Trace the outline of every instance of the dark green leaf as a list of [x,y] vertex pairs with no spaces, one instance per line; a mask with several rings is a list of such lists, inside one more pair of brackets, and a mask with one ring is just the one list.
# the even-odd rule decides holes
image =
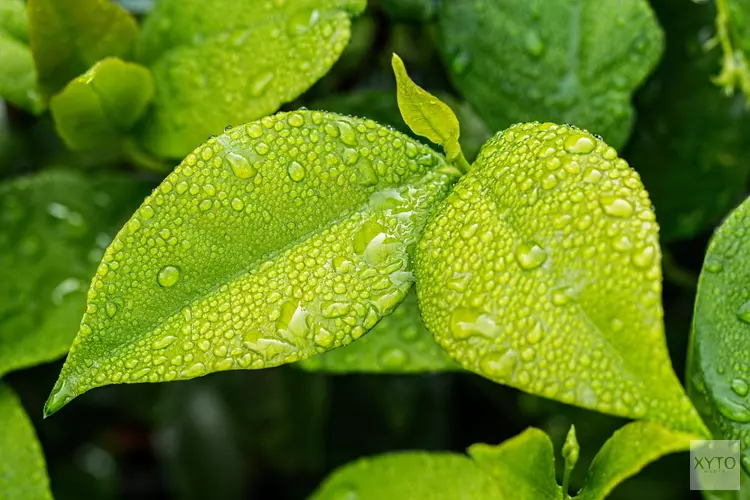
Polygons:
[[362,12],[366,0],[290,0],[283,2],[221,0],[212,2],[209,9],[203,1],[161,0],[146,20],[139,46],[139,58],[154,71],[156,90],[154,106],[145,124],[142,137],[146,148],[159,156],[182,157],[212,134],[217,134],[229,125],[237,125],[274,112],[283,104],[297,97],[328,71],[344,49],[350,38],[350,17]]
[[380,0],[381,7],[389,17],[396,21],[425,23],[433,19],[436,13],[437,0]]
[[138,31],[138,27],[134,18],[124,9],[110,0],[28,0],[30,39],[40,83],[47,94],[52,95],[73,78],[82,74],[98,61],[109,56],[127,59],[131,53]]
[[454,83],[494,130],[500,130],[515,122],[535,120],[571,123],[591,130],[619,149],[630,133],[633,117],[631,94],[641,83],[659,59],[663,36],[646,0],[515,0],[491,2],[473,2],[462,0],[443,0],[439,14],[442,53]]
[[123,218],[145,195],[144,185],[133,178],[111,177],[88,179],[80,174],[64,171],[50,171],[33,176],[20,178],[0,184],[0,309],[0,376],[12,370],[31,366],[57,358],[66,352],[78,328],[85,304],[85,291],[104,250]]
[[6,384],[0,384],[0,451],[0,494],[4,500],[52,500],[43,454],[32,425],[15,393]]
[[750,354],[750,270],[747,264],[750,258],[750,201],[746,200],[729,217],[715,233],[708,248],[699,281],[694,314],[688,369],[689,393],[717,439],[740,440],[742,447],[742,464],[746,471],[750,471],[750,404],[747,397],[750,390],[750,367],[746,362]]
[[153,79],[148,69],[137,64],[125,62],[116,58],[106,58],[96,64],[83,75],[73,80],[58,94],[51,99],[50,108],[58,133],[70,148],[75,150],[90,149],[114,144],[121,135],[129,130],[142,115],[154,92]]
[[35,114],[39,114],[44,110],[45,104],[41,95],[37,89],[37,75],[28,39],[28,28],[26,18],[26,7],[22,0],[0,0],[0,66],[2,70],[0,74],[0,97],[15,105],[27,110]]
[[415,259],[418,299],[424,323],[446,350],[464,367],[490,379],[536,394],[607,413],[648,420],[700,434],[708,433],[671,368],[663,331],[658,227],[647,195],[636,173],[606,143],[584,131],[567,126],[533,123],[515,125],[487,142],[469,172],[434,212],[419,243]]
[[77,395],[96,387],[112,383],[153,382],[193,378],[213,371],[262,368],[296,361],[346,344],[362,336],[402,301],[413,282],[408,248],[413,245],[432,206],[446,195],[458,172],[434,151],[374,122],[318,112],[302,111],[272,116],[228,131],[194,150],[146,201],[109,246],[90,288],[88,307],[73,347],[47,405],[47,413],[54,412]]
[[301,361],[300,366],[308,371],[320,371],[336,373],[414,373],[453,370],[460,369],[425,328],[420,317],[415,293],[409,293],[392,314],[382,319],[369,333],[350,345]]

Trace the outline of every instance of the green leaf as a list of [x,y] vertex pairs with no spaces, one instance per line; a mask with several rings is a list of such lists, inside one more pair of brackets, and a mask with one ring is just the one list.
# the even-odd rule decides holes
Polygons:
[[435,17],[437,2],[434,0],[380,0],[380,5],[384,12],[393,20],[399,22],[405,22],[426,23],[430,21]]
[[750,348],[750,298],[747,285],[750,280],[750,270],[747,265],[750,255],[750,201],[746,200],[727,219],[715,233],[709,245],[699,280],[695,306],[687,375],[690,394],[717,439],[740,440],[742,445],[742,464],[746,471],[750,471],[750,405],[748,398],[750,383],[750,369],[746,362]]
[[616,431],[605,443],[592,462],[584,480],[584,485],[575,500],[603,500],[620,483],[639,472],[646,465],[667,454],[689,450],[691,440],[701,439],[701,436],[674,431],[653,423],[640,421],[628,424]]
[[[326,110],[337,113],[369,118],[379,123],[389,125],[400,131],[416,138],[418,137],[403,121],[398,106],[396,92],[380,90],[359,90],[343,94],[335,94],[315,100],[310,107],[314,109]],[[436,96],[454,110],[459,121],[461,133],[459,141],[462,150],[468,160],[473,161],[482,146],[492,135],[488,127],[468,103],[445,93],[437,92]]]
[[385,317],[367,334],[350,345],[301,361],[300,366],[306,370],[339,373],[413,373],[455,370],[460,369],[434,339],[424,326],[420,318],[415,294],[410,292],[393,313]]
[[3,69],[0,73],[0,97],[17,106],[35,114],[39,114],[45,109],[45,103],[37,88],[37,75],[28,39],[28,28],[26,18],[26,7],[22,0],[0,0],[0,65]]
[[28,0],[28,7],[30,39],[40,83],[44,91],[49,95],[54,94],[73,78],[82,74],[98,61],[109,56],[127,59],[131,53],[139,30],[134,18],[126,10],[109,0]]
[[494,131],[500,130],[515,122],[537,120],[576,124],[602,136],[615,147],[623,146],[629,134],[633,119],[631,94],[642,82],[659,59],[663,43],[663,35],[646,0],[518,0],[481,3],[462,0],[446,0],[441,3],[439,15],[442,54],[454,83]]
[[414,83],[410,78],[407,73],[402,60],[394,53],[392,59],[392,66],[396,78],[398,105],[405,122],[414,133],[424,137],[444,148],[448,160],[453,161],[461,155],[461,149],[459,143],[460,130],[458,120],[450,107]]
[[531,123],[515,125],[487,142],[470,171],[434,211],[416,250],[415,263],[418,299],[424,323],[441,344],[463,367],[493,380],[539,395],[615,415],[655,421],[677,429],[706,434],[705,428],[671,368],[663,331],[658,227],[647,195],[636,173],[603,141],[584,131],[567,126]]
[[103,251],[126,214],[134,208],[146,192],[144,184],[131,178],[119,177],[103,177],[88,179],[81,174],[65,171],[51,171],[0,183],[0,281],[3,285],[0,289],[0,377],[7,372],[55,359],[66,352],[77,331],[85,304],[85,291]]
[[0,490],[4,499],[13,500],[52,500],[43,453],[31,423],[15,393],[6,384],[0,384],[0,451]]
[[58,133],[63,139],[68,147],[75,150],[89,149],[111,145],[124,133],[128,131],[143,114],[154,93],[154,85],[150,70],[137,64],[125,62],[116,58],[106,58],[96,64],[83,75],[73,80],[58,94],[51,99],[50,108]]
[[713,15],[713,3],[697,4],[680,0],[663,1],[653,4],[673,42],[667,46],[663,62],[651,80],[638,95],[639,118],[625,156],[641,176],[655,206],[661,229],[662,242],[690,238],[710,228],[744,198],[750,173],[750,115],[742,106],[740,95],[733,98],[720,93],[710,79],[718,64],[718,52],[706,52],[700,39]]
[[716,0],[716,37],[708,42],[707,47],[720,46],[722,54],[722,65],[721,72],[714,78],[714,82],[724,88],[726,94],[732,94],[738,89],[745,94],[747,102],[750,103],[750,68],[748,64],[748,54],[750,50],[750,24],[747,20],[750,13],[750,6],[743,0]]
[[449,453],[403,452],[366,458],[347,464],[333,472],[310,498],[310,500],[336,500],[354,498],[361,500],[499,500],[518,497],[503,497],[492,479],[464,455]]
[[45,410],[49,415],[79,394],[103,384],[187,379],[220,370],[265,368],[299,360],[358,339],[403,300],[413,280],[407,248],[414,244],[430,208],[445,196],[458,172],[432,150],[371,121],[318,112],[302,111],[272,116],[228,131],[194,150],[147,200],[109,246],[90,288],[88,306],[77,337]]
[[561,498],[561,489],[555,479],[554,454],[552,443],[546,433],[536,428],[529,428],[520,434],[498,445],[474,444],[468,450],[469,454],[478,466],[494,479],[502,494],[500,498],[523,500],[556,500]]
[[228,125],[235,125],[263,117],[297,97],[328,71],[344,49],[350,38],[350,17],[362,13],[366,0],[290,0],[282,2],[220,0],[213,2],[208,9],[203,1],[161,0],[144,24],[138,52],[141,61],[153,70],[156,86],[155,102],[142,131],[143,143],[152,153],[167,157],[182,157],[209,136],[220,132]]

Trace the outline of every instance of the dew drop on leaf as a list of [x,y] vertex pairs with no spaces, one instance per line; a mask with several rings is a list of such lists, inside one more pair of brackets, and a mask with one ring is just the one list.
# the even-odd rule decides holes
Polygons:
[[170,287],[174,285],[179,281],[180,277],[180,270],[174,266],[169,265],[162,268],[158,273],[157,278],[157,282],[163,287]]

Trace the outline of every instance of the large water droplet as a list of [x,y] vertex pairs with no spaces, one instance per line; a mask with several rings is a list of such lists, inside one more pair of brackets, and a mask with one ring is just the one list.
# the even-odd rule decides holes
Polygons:
[[515,258],[523,270],[532,270],[539,267],[546,261],[547,257],[546,251],[536,244],[529,244],[523,243],[518,246],[515,253]]
[[511,376],[518,362],[518,356],[516,352],[512,350],[508,350],[504,352],[491,352],[482,357],[479,363],[480,370],[485,374],[493,378],[506,379]]
[[251,166],[246,158],[233,152],[227,152],[226,159],[230,166],[234,175],[241,179],[247,179],[253,177],[256,173],[256,169]]
[[714,400],[717,408],[723,416],[735,422],[742,423],[746,423],[750,422],[750,408],[749,408],[741,403],[725,397],[719,396]]
[[299,163],[293,160],[288,167],[287,172],[289,176],[293,181],[298,182],[302,181],[305,176],[305,170],[303,166]]
[[564,147],[568,152],[576,154],[587,154],[594,150],[596,145],[594,141],[589,136],[581,134],[573,134],[564,139]]
[[179,281],[180,277],[180,269],[174,266],[168,265],[160,269],[157,276],[157,283],[163,287],[171,287]]
[[604,196],[599,199],[600,205],[605,213],[613,217],[626,218],[631,216],[634,210],[633,205],[627,200],[613,196]]
[[736,314],[739,319],[744,322],[750,324],[750,301],[747,301],[739,307]]
[[492,338],[498,333],[498,327],[493,318],[487,314],[482,313],[473,309],[463,308],[458,307],[452,312],[450,325],[451,331],[456,339],[462,340],[473,336],[480,335]]
[[730,386],[733,392],[734,392],[739,396],[743,397],[747,395],[750,388],[747,382],[743,379],[739,378],[734,378],[731,383]]

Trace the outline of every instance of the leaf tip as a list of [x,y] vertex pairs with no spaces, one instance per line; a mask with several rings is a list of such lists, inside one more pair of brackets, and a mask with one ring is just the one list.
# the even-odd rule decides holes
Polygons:
[[57,412],[68,403],[74,399],[78,395],[74,389],[72,381],[68,378],[64,378],[61,376],[55,384],[47,400],[44,405],[43,412],[43,416],[45,419]]

